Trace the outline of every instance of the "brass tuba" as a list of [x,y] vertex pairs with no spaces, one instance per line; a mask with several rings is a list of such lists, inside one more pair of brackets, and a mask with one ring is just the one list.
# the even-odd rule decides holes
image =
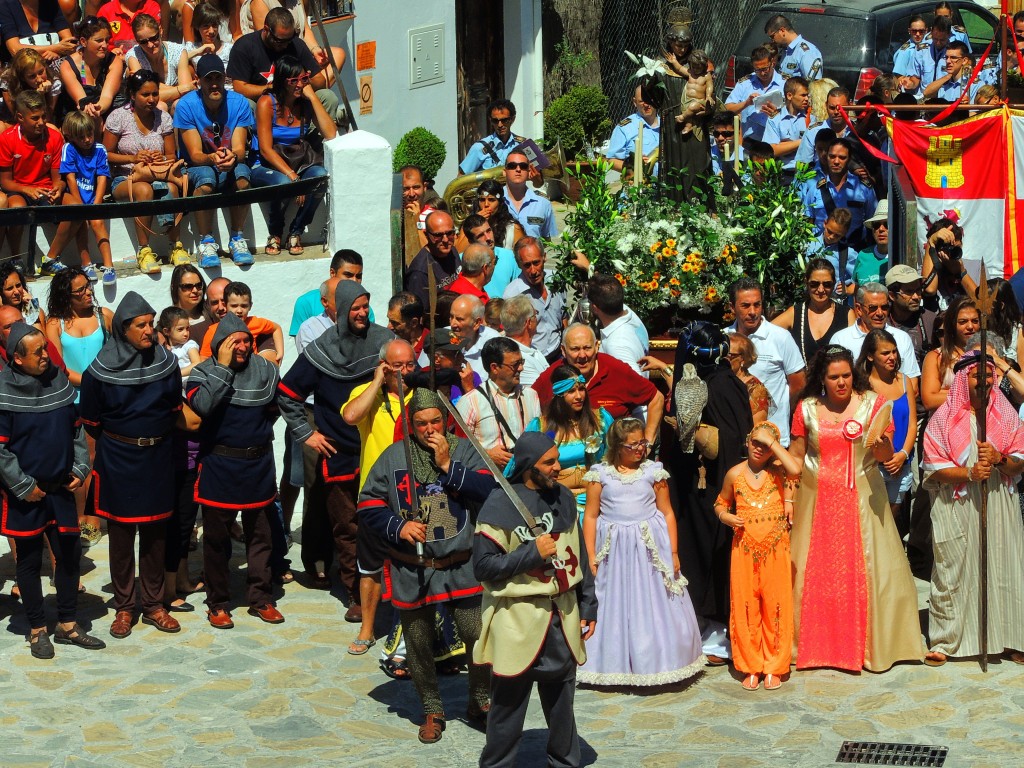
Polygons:
[[[477,188],[486,180],[496,180],[504,183],[504,166],[497,166],[493,168],[457,177],[447,185],[443,197],[456,227],[461,228],[463,221],[471,214],[476,195]],[[550,165],[541,172],[544,179],[561,180],[564,175],[565,159],[559,143],[551,150],[544,153]]]

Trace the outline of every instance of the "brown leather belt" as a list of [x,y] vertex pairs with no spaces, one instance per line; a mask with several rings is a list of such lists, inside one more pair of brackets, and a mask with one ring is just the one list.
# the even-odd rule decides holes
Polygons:
[[415,556],[389,548],[389,557],[394,560],[411,565],[439,570],[443,570],[469,561],[473,550],[467,550],[456,552],[448,556],[440,558],[425,558],[421,560]]
[[103,430],[103,435],[120,442],[140,447],[151,447],[157,445],[163,441],[166,437],[129,437]]
[[272,448],[270,443],[264,445],[244,448],[239,448],[222,445],[216,445],[211,449],[211,453],[215,455],[243,459],[255,459],[260,458],[268,454]]

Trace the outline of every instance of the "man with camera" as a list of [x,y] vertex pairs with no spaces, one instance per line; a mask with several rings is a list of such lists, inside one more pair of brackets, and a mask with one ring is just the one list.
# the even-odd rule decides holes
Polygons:
[[964,230],[958,223],[958,214],[954,211],[944,211],[944,216],[931,224],[928,229],[922,264],[922,271],[925,306],[935,311],[944,311],[952,299],[959,295],[976,296],[977,282],[968,274],[963,262],[963,242]]

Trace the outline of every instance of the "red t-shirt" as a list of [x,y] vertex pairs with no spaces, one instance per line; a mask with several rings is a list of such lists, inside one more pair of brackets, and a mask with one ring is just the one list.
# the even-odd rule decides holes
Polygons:
[[154,0],[144,0],[138,9],[134,12],[129,12],[123,8],[120,0],[110,0],[97,11],[97,16],[107,20],[111,27],[111,44],[125,43],[129,44],[122,47],[125,53],[135,44],[132,22],[139,13],[145,13],[160,21],[160,5]]
[[59,170],[64,142],[59,132],[47,127],[45,136],[37,143],[27,141],[22,135],[20,126],[15,125],[0,134],[0,169],[12,168],[14,182],[21,185],[51,189],[52,185],[51,170]]
[[[658,391],[654,384],[638,374],[622,362],[604,353],[598,353],[597,372],[586,384],[591,408],[604,408],[614,418],[619,418],[630,414],[635,408],[647,405]],[[565,362],[560,359],[544,371],[531,386],[537,391],[542,408],[546,407],[553,396],[551,382],[552,373]]]
[[478,288],[465,277],[460,275],[445,289],[449,292],[461,295],[469,295],[477,297],[485,306],[489,300],[488,294],[482,290]]

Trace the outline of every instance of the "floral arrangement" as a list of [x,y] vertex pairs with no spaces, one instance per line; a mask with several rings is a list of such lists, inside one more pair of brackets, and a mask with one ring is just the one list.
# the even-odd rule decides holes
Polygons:
[[722,197],[718,180],[710,180],[711,200],[676,203],[669,198],[658,179],[642,186],[627,186],[614,193],[605,182],[609,164],[598,160],[592,173],[579,175],[582,193],[574,209],[568,212],[562,240],[549,251],[556,254],[555,273],[549,287],[574,295],[583,275],[572,263],[578,251],[585,254],[595,272],[612,275],[624,286],[625,303],[642,318],[654,334],[663,331],[676,320],[707,314],[728,318],[726,303],[729,285],[744,275],[758,278],[765,285],[767,303],[786,306],[798,297],[801,283],[803,252],[811,238],[812,224],[805,214],[795,186],[781,184],[770,161],[762,184],[747,184],[736,199]]
[[[704,212],[688,206],[685,216],[650,220],[639,217],[620,218],[611,228],[611,235],[615,242],[616,252],[607,269],[623,285],[626,303],[644,319],[660,309],[695,309],[707,312],[727,295],[728,286],[743,274],[742,267],[737,257],[738,247],[736,240],[741,230],[723,225]],[[595,270],[606,272],[605,265],[595,262]]]

